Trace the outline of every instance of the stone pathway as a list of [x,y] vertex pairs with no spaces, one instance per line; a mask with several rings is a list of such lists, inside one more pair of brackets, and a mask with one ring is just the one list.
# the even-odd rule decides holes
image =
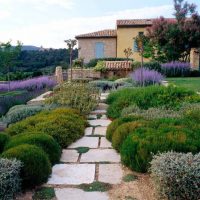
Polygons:
[[[88,120],[90,127],[85,129],[85,136],[79,140],[72,144],[66,149],[64,149],[61,158],[61,163],[54,166],[52,170],[52,174],[48,181],[47,185],[55,188],[56,197],[59,200],[109,200],[108,194],[105,192],[86,192],[77,188],[81,184],[90,184],[96,181],[112,184],[121,184],[123,174],[119,155],[112,147],[110,142],[105,138],[107,127],[111,122],[106,116],[107,105],[103,103],[100,103],[96,110],[89,115]],[[85,153],[78,153],[76,149],[81,147],[85,147],[89,148],[89,151]],[[101,94],[101,101],[105,102],[108,93]]]

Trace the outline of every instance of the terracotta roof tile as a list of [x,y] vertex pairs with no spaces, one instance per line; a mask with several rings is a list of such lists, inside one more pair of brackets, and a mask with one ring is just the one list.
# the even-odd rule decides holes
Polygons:
[[109,37],[117,37],[117,31],[113,29],[106,29],[108,30],[103,30],[95,32],[84,34],[83,34],[76,36],[77,40],[79,38],[99,38],[106,37],[104,38]]
[[124,61],[107,61],[105,62],[106,66],[106,69],[109,70],[113,71],[116,70],[129,70],[133,69],[131,67],[132,62],[128,61],[130,62]]
[[142,26],[147,25],[152,25],[153,19],[128,19],[130,20],[126,19],[128,20],[117,20],[117,26],[137,26],[144,25]]

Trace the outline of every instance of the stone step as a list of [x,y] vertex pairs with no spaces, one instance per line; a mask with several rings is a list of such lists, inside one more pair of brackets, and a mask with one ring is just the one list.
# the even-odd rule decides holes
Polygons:
[[80,163],[96,163],[100,162],[98,163],[107,162],[116,163],[120,163],[120,156],[115,150],[111,149],[90,149],[87,153],[83,154],[82,155],[80,161]]
[[108,119],[109,120],[100,119],[96,119],[98,120],[88,120],[88,121],[91,127],[92,126],[104,126],[104,127],[109,125],[112,121]]
[[52,170],[52,175],[49,179],[47,184],[50,185],[79,185],[85,183],[85,184],[89,184],[93,182],[95,178],[95,164],[58,164],[54,166]]
[[57,188],[59,189],[55,189],[55,192],[57,200],[109,200],[107,193],[103,192],[86,192],[80,189],[74,188],[67,188],[61,189]]

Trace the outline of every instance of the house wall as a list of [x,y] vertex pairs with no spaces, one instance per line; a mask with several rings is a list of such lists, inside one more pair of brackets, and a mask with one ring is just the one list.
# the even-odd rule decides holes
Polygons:
[[[144,32],[145,35],[146,31],[146,27],[118,27],[117,32],[117,57],[121,58],[125,58],[124,50],[127,48],[130,48],[134,50],[133,48],[134,46],[134,38],[138,36],[139,32]],[[138,52],[134,52],[132,56],[130,57],[134,59],[134,61],[141,61],[141,58]],[[149,61],[149,59],[144,59],[144,61]]]
[[104,44],[104,57],[116,57],[117,55],[117,43],[116,38],[83,38],[85,39],[82,38],[78,39],[79,51],[79,58],[84,58],[84,62],[87,63],[92,59],[96,58],[95,49],[95,47],[96,43],[101,42],[105,43]]

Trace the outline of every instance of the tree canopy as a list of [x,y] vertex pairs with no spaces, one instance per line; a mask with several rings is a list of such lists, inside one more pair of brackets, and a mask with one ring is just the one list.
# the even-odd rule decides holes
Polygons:
[[166,19],[162,17],[153,21],[153,26],[147,29],[148,32],[147,36],[149,40],[146,46],[146,55],[154,59],[162,62],[179,60],[182,61],[188,61],[191,49],[192,48],[200,48],[200,16],[197,11],[196,6],[187,2],[183,0],[174,0],[174,4],[175,14],[174,12],[175,19]]

